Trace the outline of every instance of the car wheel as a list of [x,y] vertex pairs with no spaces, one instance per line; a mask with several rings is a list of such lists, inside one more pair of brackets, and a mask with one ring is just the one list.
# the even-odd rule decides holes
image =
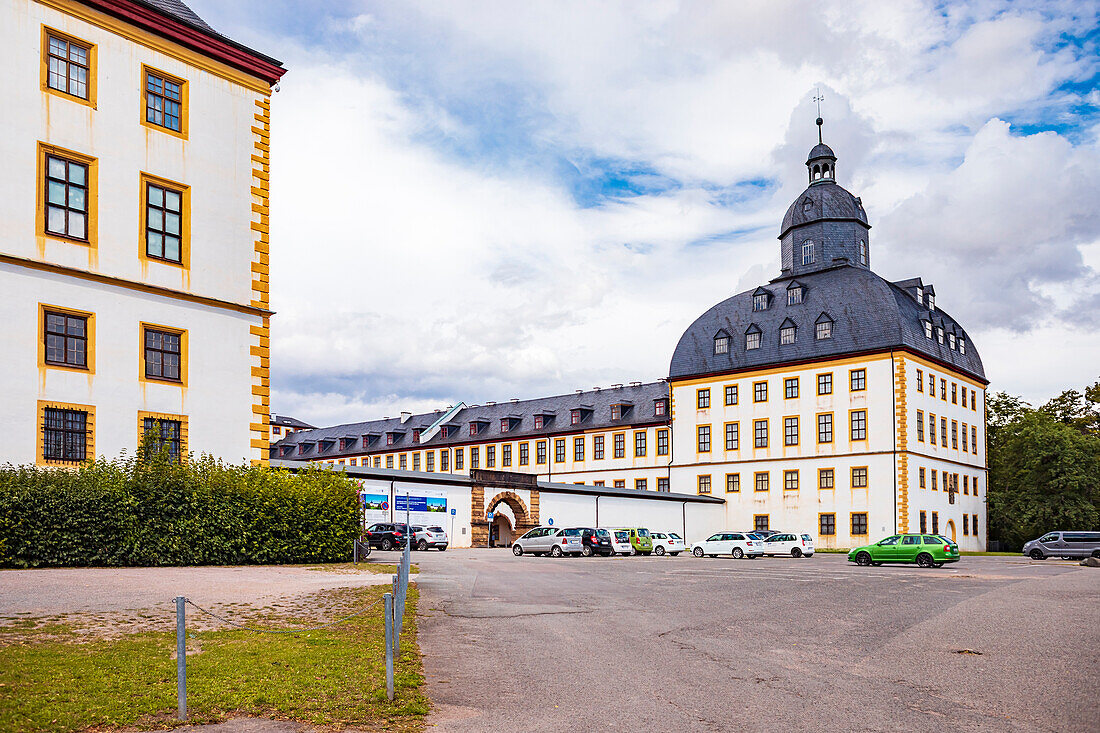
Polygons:
[[803,553],[802,553],[801,549],[796,547],[792,549],[791,553],[792,557],[797,558],[801,558]]
[[523,550],[521,546],[517,544],[513,546],[512,550],[514,555],[517,557],[523,556]]
[[654,549],[654,553],[659,556],[662,556],[666,554],[665,550],[663,546],[658,546],[658,547]]
[[1040,549],[1036,548],[1029,552],[1030,558],[1034,560],[1042,560],[1046,558],[1043,553]]
[[858,565],[863,566],[868,566],[872,564],[872,560],[870,554],[865,551],[857,554],[855,560]]
[[562,556],[563,552],[560,546],[555,545],[551,548],[550,552],[550,556],[557,558]]
[[697,547],[692,550],[693,556],[697,558],[701,558],[705,555],[702,549]]
[[744,554],[743,550],[739,547],[735,547],[732,551],[732,558],[739,559],[743,558]]
[[593,553],[591,546],[587,545],[582,547],[581,554],[585,557],[591,557]]
[[446,545],[445,545],[438,548],[440,552],[442,552],[446,551],[447,547]]
[[1100,558],[1100,549],[1096,550],[1094,550],[1091,555],[1094,558]]
[[933,567],[935,563],[931,555],[927,553],[921,553],[916,557],[916,562],[919,567],[926,568]]
[[417,545],[417,549],[420,551],[426,551],[428,548],[428,544],[426,540],[420,540]]
[[387,537],[388,538],[383,538],[380,544],[380,548],[384,551],[388,551],[393,549],[393,543],[391,539]]

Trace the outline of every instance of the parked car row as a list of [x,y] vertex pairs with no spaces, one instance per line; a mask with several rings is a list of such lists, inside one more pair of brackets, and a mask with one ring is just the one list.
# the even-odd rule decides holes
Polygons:
[[651,533],[645,528],[606,528],[584,527],[558,528],[550,526],[540,526],[529,531],[512,543],[512,553],[518,557],[524,554],[559,556],[568,555],[593,556],[633,555],[668,554],[675,555],[684,549],[684,540],[676,533]]
[[373,549],[379,549],[387,551],[395,549],[402,549],[411,540],[411,549],[419,550],[436,549],[440,551],[445,551],[449,544],[449,536],[441,526],[424,526],[414,525],[410,526],[403,523],[376,523],[365,530],[363,541]]
[[707,539],[693,545],[692,554],[696,557],[715,557],[719,555],[728,554],[737,559],[746,558],[752,559],[763,556],[788,555],[797,558],[814,556],[814,542],[811,535],[804,533],[787,533],[775,531],[725,531],[714,534]]

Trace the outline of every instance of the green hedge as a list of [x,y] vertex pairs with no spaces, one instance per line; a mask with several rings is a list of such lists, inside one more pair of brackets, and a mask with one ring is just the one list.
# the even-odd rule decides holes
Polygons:
[[275,564],[343,561],[348,557],[353,539],[358,536],[358,504],[356,486],[341,474],[314,468],[297,474],[256,466],[231,466],[203,456],[181,464],[170,461],[165,454],[143,459],[136,457],[93,461],[76,470],[10,466],[0,467],[0,567],[119,566]]

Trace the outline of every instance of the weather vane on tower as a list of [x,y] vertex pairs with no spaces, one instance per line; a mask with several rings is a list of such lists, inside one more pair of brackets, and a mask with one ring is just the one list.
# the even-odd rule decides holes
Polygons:
[[822,136],[822,130],[823,120],[821,116],[821,102],[824,101],[824,97],[820,90],[820,87],[817,87],[817,91],[813,99],[817,106],[817,116],[816,123],[818,127],[819,137],[819,144],[823,143]]

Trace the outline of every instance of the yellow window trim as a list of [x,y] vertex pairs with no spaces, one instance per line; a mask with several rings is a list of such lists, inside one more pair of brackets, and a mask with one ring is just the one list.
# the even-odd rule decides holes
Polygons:
[[[752,445],[754,450],[765,450],[769,448],[770,444],[770,437],[771,433],[770,426],[770,418],[753,419],[752,440]],[[766,424],[766,432],[767,432],[765,445],[761,446],[756,446],[756,430],[757,424],[762,422]]]
[[[861,466],[851,466],[849,476],[850,489],[869,489],[869,465],[865,465]],[[867,485],[858,487],[853,485],[852,482],[854,471],[862,469],[867,472]],[[835,484],[835,474],[834,476],[834,486]]]
[[[735,472],[731,473],[725,473],[726,481],[726,486],[725,493],[740,493],[741,489],[740,484],[740,472]],[[729,488],[730,484],[729,477],[734,476],[738,477],[737,483],[738,487],[736,490],[732,490]]]
[[836,512],[820,512],[818,516],[819,516],[819,524],[818,526],[819,534],[821,534],[820,530],[821,526],[821,518],[825,516],[831,516],[833,519],[833,534],[823,535],[821,536],[836,537]]
[[[37,158],[36,235],[41,239],[49,239],[87,247],[97,249],[98,199],[98,159],[93,157],[38,140]],[[87,186],[86,239],[79,239],[49,232],[46,228],[46,158],[49,153],[87,166]]]
[[[697,494],[704,495],[713,493],[712,474],[699,474],[697,477]],[[709,486],[708,491],[702,491],[702,479],[707,477]]]
[[[139,95],[140,101],[140,121],[142,125],[150,129],[172,135],[184,140],[188,140],[189,96],[189,85],[187,80],[146,64],[142,64],[141,86]],[[177,131],[162,125],[155,124],[147,120],[147,89],[148,75],[151,73],[166,80],[180,85],[180,130]]]
[[[38,366],[43,369],[53,369],[95,375],[95,313],[83,311],[54,305],[39,303],[38,334]],[[86,358],[86,367],[80,367],[47,363],[45,357],[45,316],[47,311],[69,315],[83,317],[87,320],[86,333],[87,337]]]
[[[835,467],[823,467],[818,469],[818,490],[835,490],[836,484],[836,476]],[[832,471],[833,479],[833,487],[822,487],[821,483],[822,473],[825,471]]]
[[[815,426],[816,436],[815,440],[818,445],[833,445],[836,441],[835,434],[836,430],[835,419],[835,414],[832,412],[820,412],[815,414]],[[832,441],[824,441],[820,440],[821,433],[820,428],[820,417],[826,415],[833,417],[832,424]]]
[[[852,409],[848,410],[849,417],[848,426],[849,443],[866,443],[869,439],[870,430],[869,421],[869,410],[864,407],[862,408]],[[860,439],[854,439],[851,437],[852,419],[852,415],[856,412],[865,412],[865,437]],[[835,423],[834,425],[834,441],[835,439]]]
[[189,429],[188,420],[189,416],[165,413],[142,411],[138,411],[137,416],[137,446],[141,446],[144,436],[144,420],[148,418],[159,420],[174,421],[180,421],[180,440],[181,444],[180,451],[181,460],[186,461],[189,456],[189,450],[188,433]]
[[757,523],[756,520],[762,517],[768,520],[768,525],[770,529],[770,514],[753,514],[753,527],[755,528]]
[[[783,474],[783,489],[786,491],[796,491],[800,489],[800,471],[797,469],[784,469]],[[793,473],[795,476],[795,482],[796,486],[793,488],[787,488],[787,480],[788,475]]]
[[758,484],[757,480],[759,476],[768,476],[767,483],[768,489],[767,487],[766,491],[770,491],[770,471],[759,471],[753,473],[753,488],[755,492],[764,493],[765,490],[757,489]]
[[[850,512],[849,524],[850,536],[855,537],[864,537],[869,536],[870,525],[869,520],[869,511],[860,511],[858,512]],[[867,522],[868,532],[858,534],[850,531],[853,525],[852,520],[855,514],[861,514],[866,516],[868,520]]]
[[[180,328],[145,322],[139,322],[139,381],[143,383],[152,383],[179,386],[184,388],[188,386],[188,331]],[[180,335],[180,380],[173,380],[146,376],[145,347],[145,329],[150,329]]]
[[[178,268],[186,271],[190,271],[190,234],[191,186],[141,171],[139,178],[140,182],[139,200],[140,204],[138,241],[139,245],[138,256],[144,268],[150,263]],[[181,196],[181,242],[180,247],[181,263],[149,256],[146,235],[148,205],[147,194],[147,183],[178,192]]]
[[[93,110],[97,108],[97,46],[88,41],[48,26],[43,25],[41,35],[41,74],[40,78],[42,91],[89,107]],[[49,49],[48,36],[53,36],[86,49],[88,57],[87,99],[49,86],[48,80],[49,70]]]
[[[866,367],[857,367],[855,368],[849,369],[849,392],[861,392],[866,391]],[[855,371],[864,371],[864,382],[865,386],[861,389],[857,389],[853,390],[851,386],[852,382],[852,377]]]
[[91,405],[61,402],[49,400],[37,400],[36,435],[36,465],[43,466],[68,467],[78,467],[81,463],[70,461],[49,460],[44,458],[44,412],[46,408],[83,411],[87,413],[86,426],[87,433],[86,444],[86,461],[95,459],[95,407]]
[[[764,403],[768,401],[768,395],[767,397],[768,387],[768,380],[759,380],[754,382],[753,383],[753,403]],[[763,400],[757,400],[756,397],[757,392],[756,387],[762,384],[764,385],[765,397]]]

